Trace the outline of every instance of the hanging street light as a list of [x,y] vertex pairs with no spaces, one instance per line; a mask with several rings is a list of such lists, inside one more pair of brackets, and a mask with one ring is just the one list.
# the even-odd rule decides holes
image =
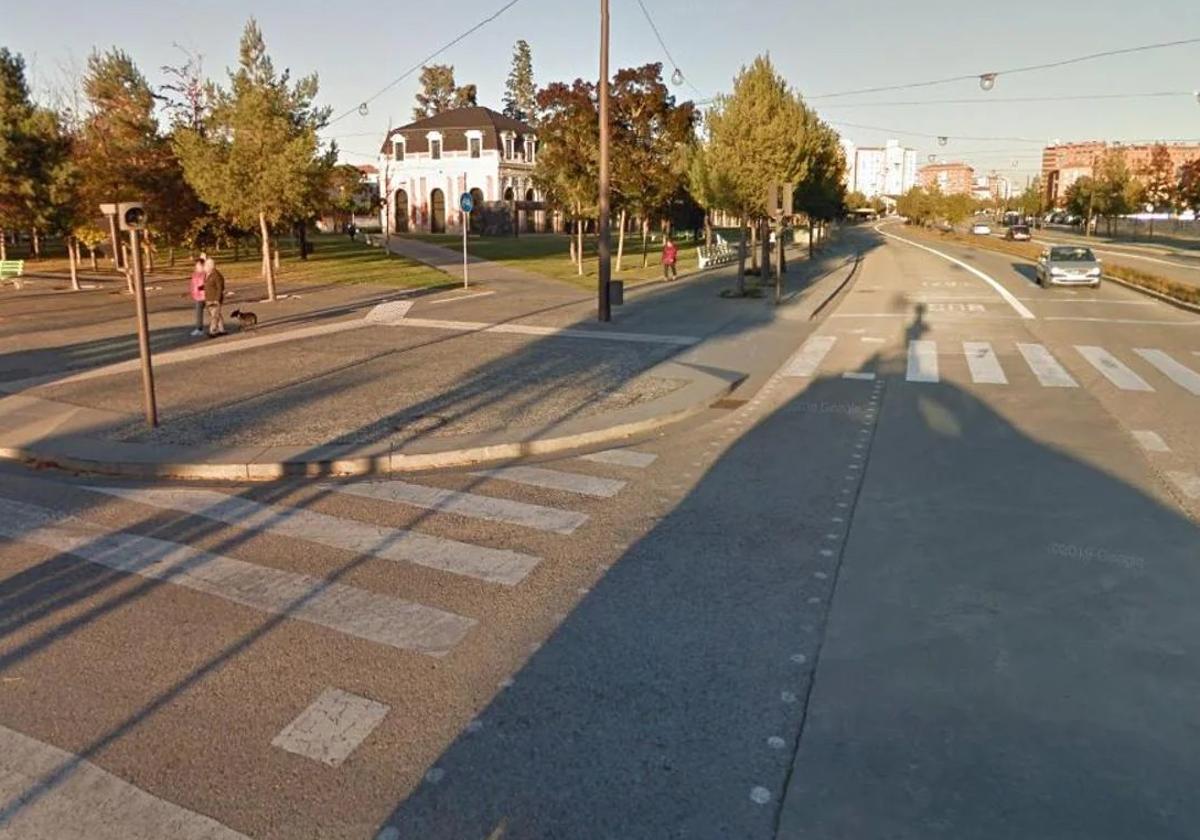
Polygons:
[[940,146],[946,146],[948,142],[948,136],[938,136],[937,141]]
[[936,155],[934,154],[930,154],[926,157],[929,163],[934,163],[936,160]]
[[359,105],[357,110],[359,115],[364,117],[368,116],[369,112],[368,106],[366,102],[364,102]]
[[675,68],[671,76],[671,81],[674,86],[681,86],[684,80],[684,76],[679,68]]
[[980,86],[983,91],[990,91],[993,89],[997,77],[997,73],[984,73],[979,76],[979,82]]

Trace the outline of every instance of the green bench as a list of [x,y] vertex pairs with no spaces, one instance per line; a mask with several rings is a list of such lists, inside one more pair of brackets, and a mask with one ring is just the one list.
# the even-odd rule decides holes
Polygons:
[[24,260],[6,260],[0,262],[0,282],[12,278],[17,289],[22,287],[19,279],[23,274],[24,266]]

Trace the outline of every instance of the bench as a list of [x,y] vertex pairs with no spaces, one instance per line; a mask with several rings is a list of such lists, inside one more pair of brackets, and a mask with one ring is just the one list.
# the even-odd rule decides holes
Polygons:
[[16,288],[18,289],[22,288],[20,278],[23,274],[24,266],[24,260],[6,260],[0,262],[0,283],[8,279],[12,279]]
[[699,262],[699,269],[703,270],[711,266],[727,264],[737,261],[739,257],[738,249],[722,241],[712,246],[698,246],[697,251]]

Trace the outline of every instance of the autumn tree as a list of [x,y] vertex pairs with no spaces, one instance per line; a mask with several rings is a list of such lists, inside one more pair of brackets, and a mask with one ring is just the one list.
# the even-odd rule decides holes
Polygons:
[[503,103],[503,113],[511,118],[530,123],[536,118],[537,105],[530,46],[524,39],[517,41],[514,47],[511,69],[506,81]]
[[330,110],[314,106],[319,84],[315,74],[291,82],[289,71],[276,73],[257,22],[251,17],[241,37],[238,68],[230,72],[228,89],[212,86],[212,108],[201,129],[182,128],[175,133],[174,144],[188,181],[201,199],[231,223],[241,228],[257,227],[261,240],[262,262],[268,300],[276,299],[275,274],[271,258],[271,230],[282,221],[303,217],[312,200],[314,179],[324,176],[316,131],[326,123]]
[[[1150,159],[1140,173],[1144,190],[1144,201],[1156,212],[1171,211],[1175,209],[1176,201],[1176,176],[1174,163],[1167,147],[1160,143],[1152,147]],[[1153,216],[1149,221],[1149,238],[1153,238]]]
[[445,111],[457,108],[475,106],[477,98],[477,87],[472,84],[460,87],[456,85],[453,65],[435,65],[422,66],[419,80],[421,88],[416,95],[417,105],[412,111],[414,121],[424,119]]
[[1179,207],[1191,210],[1200,218],[1200,157],[1185,164],[1181,167],[1177,183],[1175,187],[1175,200]]
[[596,86],[577,78],[571,85],[557,81],[538,92],[537,101],[540,116],[538,133],[539,147],[533,178],[549,203],[563,210],[576,225],[576,238],[570,250],[579,275],[583,274],[582,241],[582,221],[591,215],[598,202],[599,144],[599,127]]

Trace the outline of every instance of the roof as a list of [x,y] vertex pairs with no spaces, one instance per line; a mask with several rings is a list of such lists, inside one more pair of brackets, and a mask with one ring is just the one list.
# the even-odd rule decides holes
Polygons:
[[[474,129],[483,131],[485,139],[485,148],[497,148],[495,137],[502,132],[512,132],[521,136],[534,134],[535,130],[527,124],[481,105],[444,111],[391,130],[385,139],[381,152],[387,154],[387,141],[393,136],[403,133],[411,151],[423,151],[423,135],[430,131],[454,131],[458,132]],[[453,149],[447,144],[447,150]]]

